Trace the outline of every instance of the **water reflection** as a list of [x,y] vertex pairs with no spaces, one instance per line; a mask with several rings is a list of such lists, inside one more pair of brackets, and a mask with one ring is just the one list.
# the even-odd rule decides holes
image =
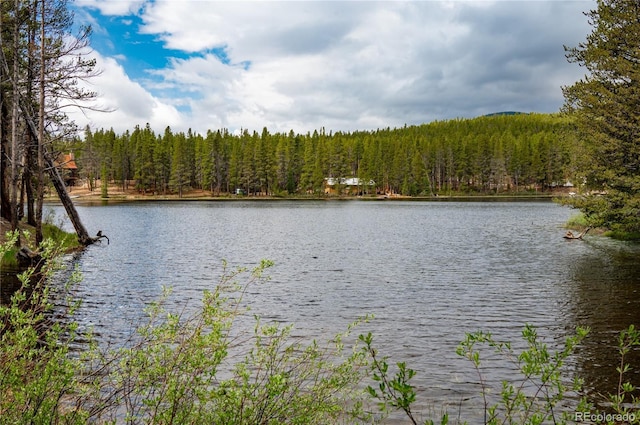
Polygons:
[[20,281],[17,276],[20,270],[7,267],[3,267],[0,271],[0,305],[7,305],[10,303],[11,297],[16,291],[20,289],[22,285]]
[[[631,325],[640,326],[640,245],[633,243],[615,241],[604,238],[590,237],[583,242],[582,253],[572,265],[568,289],[570,294],[567,312],[575,324],[588,326],[593,330],[580,349],[578,359],[580,374],[585,380],[585,387],[591,394],[590,398],[597,403],[600,399],[598,394],[617,393],[618,375],[616,368],[621,364],[617,349],[618,333]],[[640,350],[636,349],[625,359],[632,367],[626,378],[636,385],[640,386]]]

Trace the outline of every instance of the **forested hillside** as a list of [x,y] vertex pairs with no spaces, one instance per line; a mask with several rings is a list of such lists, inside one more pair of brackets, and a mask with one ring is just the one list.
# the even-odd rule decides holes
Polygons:
[[97,179],[115,181],[126,189],[134,185],[140,192],[171,193],[180,194],[189,189],[205,189],[215,195],[233,192],[241,188],[247,195],[321,194],[326,177],[335,179],[357,177],[360,182],[374,181],[375,185],[359,187],[358,192],[363,194],[442,195],[465,193],[498,193],[548,189],[574,179],[577,148],[571,121],[565,116],[545,114],[523,114],[519,115],[501,115],[437,122],[417,126],[369,131],[327,133],[323,129],[306,134],[257,132],[233,134],[226,130],[208,131],[204,136],[191,131],[174,133],[168,126],[161,135],[156,133],[147,125],[121,134],[102,129],[93,133],[87,128],[83,141],[62,147],[74,152],[82,176],[93,185]]

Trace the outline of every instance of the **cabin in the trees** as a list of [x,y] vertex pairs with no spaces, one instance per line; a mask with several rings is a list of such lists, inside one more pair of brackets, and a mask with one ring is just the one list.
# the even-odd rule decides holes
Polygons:
[[356,177],[346,178],[336,178],[330,177],[324,179],[324,193],[328,195],[360,195],[371,192],[371,190],[375,188],[375,183],[372,179],[367,181]]
[[67,187],[75,186],[77,181],[79,178],[79,173],[77,164],[76,164],[74,155],[71,151],[69,154],[59,154],[55,162],[55,166],[59,168],[62,178],[64,182]]

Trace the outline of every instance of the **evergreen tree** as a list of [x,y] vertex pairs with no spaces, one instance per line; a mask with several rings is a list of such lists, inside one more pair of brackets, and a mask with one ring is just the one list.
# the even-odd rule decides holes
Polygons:
[[568,60],[586,68],[589,74],[573,85],[564,88],[566,110],[575,114],[579,137],[585,141],[590,161],[584,164],[586,181],[589,188],[601,191],[600,195],[587,195],[572,200],[571,204],[581,209],[591,224],[628,232],[640,232],[640,28],[640,0],[599,0],[596,9],[587,13],[592,29],[585,42],[573,48],[566,48]]
[[239,138],[232,138],[231,143],[229,161],[229,187],[231,191],[236,191],[243,188],[241,186],[242,182],[241,178],[243,166],[242,147]]
[[89,126],[88,125],[85,129],[83,148],[81,154],[82,166],[83,174],[87,181],[90,192],[93,191],[95,186],[95,181],[98,175],[100,160],[100,154],[96,146],[95,146],[93,134]]
[[261,135],[258,139],[257,134],[254,134],[255,143],[254,147],[255,169],[255,177],[258,188],[258,192],[265,195],[269,195],[272,187],[275,183],[274,151],[271,145],[271,141],[272,137],[269,133],[266,127],[264,127]]
[[301,177],[302,173],[304,150],[304,141],[300,135],[295,135],[292,130],[289,135],[289,139],[294,138],[290,141],[289,150],[289,170],[287,182],[287,191],[290,193],[295,193],[300,189]]
[[288,189],[288,181],[290,169],[289,146],[291,137],[279,136],[281,137],[277,137],[277,141],[275,151],[276,185],[277,183],[278,190],[283,190]]
[[211,150],[210,146],[212,138],[208,136],[212,133],[209,131],[206,139],[200,135],[194,135],[195,143],[195,159],[194,157],[195,168],[194,175],[196,188],[205,189],[210,189],[211,177],[211,166],[210,162],[211,158],[208,154]]
[[135,170],[134,174],[137,189],[144,193],[151,188],[153,182],[155,137],[148,123],[143,131],[137,125],[131,136],[131,142],[134,147],[135,154],[134,159],[134,166]]
[[317,131],[314,131],[313,136],[307,134],[305,138],[303,152],[303,163],[301,173],[300,188],[306,193],[314,190],[314,183],[316,163],[316,157],[318,154],[318,147],[319,137]]
[[155,140],[153,155],[153,180],[155,184],[155,190],[159,193],[166,194],[169,187],[172,167],[171,163],[173,146],[174,142],[172,133],[169,127],[167,127],[163,136],[155,135],[149,130],[149,138]]
[[219,195],[222,189],[229,192],[229,153],[228,155],[230,135],[226,129],[222,131],[218,130],[215,134],[213,141],[212,150],[210,154],[212,157],[212,161],[211,166],[213,167],[212,174],[212,185],[215,184],[215,192]]
[[131,177],[131,154],[129,150],[130,148],[130,135],[127,130],[123,135],[116,137],[114,144],[112,161],[113,165],[113,176],[114,180],[119,181],[124,192],[128,187],[128,182]]
[[193,168],[189,166],[191,157],[189,151],[188,140],[184,133],[178,133],[174,136],[171,135],[171,131],[169,127],[165,131],[165,140],[162,141],[166,144],[168,139],[173,139],[173,145],[171,161],[171,175],[169,184],[172,190],[178,193],[178,195],[181,199],[184,189],[189,186],[191,179],[191,172]]
[[257,141],[259,137],[255,131],[251,136],[247,130],[245,130],[241,137],[241,149],[242,165],[240,183],[248,195],[254,193],[257,189],[257,181],[256,154],[256,149]]

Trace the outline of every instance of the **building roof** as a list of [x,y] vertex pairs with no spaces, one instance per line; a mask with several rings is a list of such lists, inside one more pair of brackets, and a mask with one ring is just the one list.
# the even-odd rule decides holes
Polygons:
[[74,169],[72,170],[78,169],[73,153],[68,153],[70,154],[60,154],[55,162],[57,166],[63,169]]

